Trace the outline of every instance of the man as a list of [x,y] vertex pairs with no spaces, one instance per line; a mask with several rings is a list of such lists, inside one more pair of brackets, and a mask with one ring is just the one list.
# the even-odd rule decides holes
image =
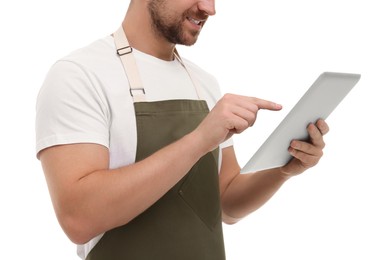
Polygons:
[[228,94],[219,99],[219,89],[214,78],[187,60],[182,61],[175,49],[176,44],[193,45],[208,17],[215,14],[215,0],[132,0],[121,28],[113,35],[100,40],[58,61],[51,69],[41,89],[37,103],[37,153],[44,170],[53,204],[59,222],[71,241],[78,244],[78,255],[84,259],[225,259],[221,222],[233,224],[260,207],[274,194],[285,181],[317,164],[321,157],[324,144],[322,136],[328,132],[328,125],[322,120],[308,126],[309,142],[293,140],[289,149],[294,159],[282,167],[249,174],[241,174],[230,138],[254,124],[259,109],[280,110],[281,106],[272,102],[256,98]]

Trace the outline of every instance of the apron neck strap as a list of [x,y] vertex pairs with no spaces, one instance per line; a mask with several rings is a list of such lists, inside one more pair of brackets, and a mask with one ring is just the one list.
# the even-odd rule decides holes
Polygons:
[[129,44],[122,26],[113,34],[115,44],[117,49],[117,53],[121,60],[128,79],[130,90],[130,94],[132,95],[134,102],[140,102],[145,101],[145,91],[141,81],[140,75],[139,75],[137,66],[136,61],[133,54],[132,55],[133,49]]
[[[126,73],[129,84],[130,92],[134,102],[141,102],[146,101],[145,94],[145,90],[142,84],[141,77],[140,77],[135,58],[133,54],[133,49],[130,45],[128,41],[125,33],[121,25],[120,28],[113,34],[118,56],[120,57],[122,64]],[[195,79],[185,65],[178,52],[176,48],[174,50],[174,57],[178,60],[185,70],[189,76],[196,91],[199,99],[200,99],[200,87],[199,83]]]

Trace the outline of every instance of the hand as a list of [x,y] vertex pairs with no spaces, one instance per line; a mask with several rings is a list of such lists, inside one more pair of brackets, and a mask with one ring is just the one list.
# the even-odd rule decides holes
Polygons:
[[275,111],[280,110],[282,106],[272,102],[253,97],[242,96],[231,94],[226,94],[217,102],[215,106],[197,128],[195,132],[199,134],[201,142],[200,145],[203,145],[208,151],[212,150],[221,143],[229,138],[234,134],[237,134],[242,132],[254,124],[257,114],[260,109],[275,110]]
[[324,120],[320,119],[314,124],[310,124],[307,129],[309,136],[309,140],[308,142],[296,140],[292,141],[288,150],[294,158],[286,165],[280,168],[283,173],[289,177],[297,175],[314,166],[317,164],[323,155],[323,148],[325,147],[325,143],[322,137],[329,132],[329,128],[327,124]]

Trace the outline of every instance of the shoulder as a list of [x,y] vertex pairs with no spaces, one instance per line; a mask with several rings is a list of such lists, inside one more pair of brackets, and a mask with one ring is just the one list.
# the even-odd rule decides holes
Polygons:
[[112,36],[108,36],[95,41],[88,45],[78,49],[72,52],[66,56],[58,60],[57,62],[62,64],[72,66],[76,66],[84,70],[84,71],[93,73],[95,71],[100,72],[107,71],[107,67],[108,68],[112,67],[109,65],[118,64],[119,60],[116,52]]
[[[112,59],[110,53],[110,46],[103,40],[98,40],[90,45],[75,51],[55,62],[47,74],[38,94],[36,101],[36,113],[37,153],[41,150],[54,145],[61,144],[84,142],[92,142],[108,146],[108,130],[110,123],[110,111],[108,90],[110,89],[110,84],[104,83],[107,71],[104,68],[108,62]],[[103,59],[107,63],[102,63]]]
[[65,91],[78,92],[82,91],[93,92],[106,97],[108,91],[117,91],[115,86],[126,86],[127,83],[120,60],[117,55],[113,39],[110,35],[93,42],[87,46],[80,48],[61,58],[56,61],[49,70],[41,90],[42,91],[49,88],[53,91]]
[[[56,61],[49,70],[41,87],[37,99],[37,108],[42,108],[42,111],[49,107],[53,110],[71,110],[79,107],[82,112],[85,107],[93,107],[107,114],[108,108],[108,91],[111,86],[109,78],[114,78],[109,74],[116,73],[116,67],[107,64],[115,64],[115,48],[110,45],[110,41],[107,37],[96,41],[87,46],[74,51],[68,55]],[[63,113],[67,115],[72,113]],[[113,72],[110,71],[114,67]]]

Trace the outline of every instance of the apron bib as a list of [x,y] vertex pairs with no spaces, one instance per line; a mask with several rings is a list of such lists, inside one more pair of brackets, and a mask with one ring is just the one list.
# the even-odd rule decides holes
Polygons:
[[[125,225],[106,232],[88,255],[87,260],[155,260],[159,259],[164,260],[221,260],[225,259],[221,214],[218,171],[218,148],[202,157],[180,181],[152,206]],[[204,100],[173,100],[150,102],[145,102],[145,93],[143,89],[131,48],[121,27],[114,35],[117,48],[129,80],[131,94],[133,98],[137,125],[137,143],[136,162],[142,160],[158,150],[174,142],[194,130],[209,112],[207,104]],[[184,65],[177,54],[177,59]]]

